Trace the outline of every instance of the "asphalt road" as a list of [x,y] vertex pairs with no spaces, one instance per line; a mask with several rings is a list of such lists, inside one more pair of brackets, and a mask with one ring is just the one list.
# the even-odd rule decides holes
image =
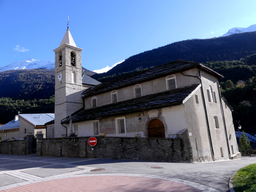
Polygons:
[[228,187],[227,183],[229,178],[239,169],[245,166],[256,162],[256,157],[244,157],[240,159],[205,163],[178,163],[156,162],[148,162],[123,160],[103,159],[70,158],[64,157],[44,157],[32,155],[24,156],[10,155],[0,154],[0,190],[2,190],[22,185],[45,181],[50,181],[55,179],[85,176],[130,176],[154,178],[178,182],[194,187],[203,191],[228,191]]

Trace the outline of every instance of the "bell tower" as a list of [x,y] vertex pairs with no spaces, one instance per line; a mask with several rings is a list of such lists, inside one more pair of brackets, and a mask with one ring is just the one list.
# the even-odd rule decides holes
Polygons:
[[60,137],[64,134],[66,134],[66,130],[64,126],[61,125],[61,120],[83,107],[83,104],[81,95],[82,89],[82,74],[81,53],[82,49],[77,47],[73,39],[68,26],[65,34],[63,38],[59,47],[54,50],[55,54],[55,120],[54,127],[55,133],[54,137]]

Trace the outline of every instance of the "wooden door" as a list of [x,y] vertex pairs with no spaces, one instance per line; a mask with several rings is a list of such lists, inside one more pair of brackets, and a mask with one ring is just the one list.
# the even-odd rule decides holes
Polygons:
[[151,121],[148,126],[148,137],[151,138],[165,138],[165,132],[163,123],[159,120],[157,119],[155,119]]

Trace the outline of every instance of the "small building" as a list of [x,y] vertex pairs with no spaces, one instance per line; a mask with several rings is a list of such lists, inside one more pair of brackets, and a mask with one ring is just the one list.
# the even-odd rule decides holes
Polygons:
[[52,113],[43,113],[41,114],[20,114],[15,116],[15,119],[0,127],[0,136],[2,140],[5,140],[13,138],[16,139],[22,139],[28,134],[36,136],[37,132],[38,132],[42,133],[44,138],[46,138],[47,134],[47,132],[45,124],[46,123],[53,120],[55,115]]

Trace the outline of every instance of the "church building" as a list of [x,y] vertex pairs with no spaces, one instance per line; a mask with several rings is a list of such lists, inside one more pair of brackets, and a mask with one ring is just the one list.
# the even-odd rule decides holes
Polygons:
[[52,125],[52,137],[74,136],[75,135],[79,137],[103,135],[107,137],[133,137],[156,138],[175,138],[180,134],[187,130],[192,150],[194,161],[207,161],[231,158],[239,154],[235,133],[232,117],[232,108],[221,94],[219,80],[224,77],[215,71],[197,62],[181,61],[176,61],[125,76],[103,83],[82,74],[82,66],[81,53],[82,49],[77,47],[71,35],[69,28],[68,28],[59,47],[54,50],[55,54],[55,116],[54,125]]

